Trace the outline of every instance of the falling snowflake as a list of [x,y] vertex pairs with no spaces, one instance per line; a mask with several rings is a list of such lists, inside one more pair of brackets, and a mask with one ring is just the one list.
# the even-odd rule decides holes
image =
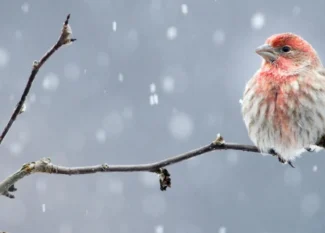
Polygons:
[[10,153],[16,156],[20,154],[21,154],[22,150],[23,152],[23,147],[22,143],[16,142],[14,142],[9,145],[9,149]]
[[164,227],[161,225],[159,225],[155,227],[155,233],[164,233]]
[[124,78],[123,74],[119,73],[118,76],[118,80],[121,82],[123,82]]
[[294,16],[296,16],[300,14],[301,12],[301,8],[298,6],[294,6],[292,12]]
[[218,233],[226,233],[227,231],[226,227],[220,227],[218,231]]
[[220,30],[216,30],[213,35],[213,41],[216,45],[220,45],[224,43],[225,39],[225,35],[224,31]]
[[182,4],[181,7],[181,12],[185,15],[189,14],[188,13],[188,6],[186,4]]
[[9,54],[7,50],[3,48],[0,48],[0,68],[3,68],[7,66],[9,62],[10,59]]
[[185,113],[174,113],[171,118],[168,124],[168,127],[171,134],[175,139],[180,140],[187,140],[192,134],[194,128],[194,124],[193,121],[189,115]]
[[23,36],[22,31],[20,30],[16,30],[15,33],[15,37],[17,40],[21,40]]
[[45,90],[54,91],[58,88],[59,84],[59,79],[57,75],[53,73],[48,73],[44,78],[42,84],[42,85]]
[[46,212],[46,205],[44,204],[42,204],[42,212]]
[[113,21],[112,23],[112,27],[113,31],[116,31],[117,29],[117,25],[116,21]]
[[155,93],[156,91],[156,86],[153,82],[151,85],[150,83],[150,91],[151,93]]
[[104,143],[106,140],[106,131],[103,129],[98,129],[96,132],[96,140],[100,143]]
[[[166,67],[161,76],[162,80],[163,84],[165,82],[167,88],[164,91],[168,93],[167,89],[170,90],[176,93],[183,93],[187,90],[189,81],[189,76],[186,71],[182,66],[178,65],[174,65],[172,66]],[[166,79],[166,81],[165,81],[162,79]],[[169,86],[171,88],[169,89],[168,88]]]
[[114,111],[110,113],[103,119],[102,124],[103,127],[106,131],[106,135],[107,137],[118,136],[123,132],[124,128],[124,122],[122,117],[120,113],[116,111]]
[[316,193],[310,193],[306,195],[302,198],[301,205],[300,204],[301,211],[305,216],[310,217],[311,217],[317,213],[320,209],[321,200],[320,196]]
[[158,100],[158,95],[156,94],[152,94],[154,95],[150,95],[149,100],[150,105],[158,105],[159,101]]
[[69,63],[65,65],[64,69],[64,73],[65,77],[71,80],[77,80],[79,78],[80,74],[80,70],[79,66],[75,63]]
[[162,88],[164,92],[168,93],[172,93],[174,91],[175,87],[175,81],[173,77],[169,76],[165,76],[162,81]]
[[265,23],[265,18],[264,14],[263,14],[259,12],[258,12],[254,14],[251,19],[251,25],[253,29],[258,30],[262,29],[264,27]]
[[167,30],[167,34],[166,32],[167,39],[172,40],[174,40],[177,36],[178,35],[177,28],[173,26],[171,28],[170,26]]
[[21,11],[22,9],[23,13],[27,14],[29,11],[29,4],[27,3],[23,3],[22,7],[21,5]]

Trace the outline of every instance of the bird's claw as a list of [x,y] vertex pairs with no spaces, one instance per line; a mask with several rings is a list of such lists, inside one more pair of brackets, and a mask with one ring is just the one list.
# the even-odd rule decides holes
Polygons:
[[267,152],[273,156],[278,156],[275,150],[271,148],[272,149],[267,150],[269,151]]
[[308,147],[304,149],[308,152],[314,152],[316,150],[309,147]]
[[295,168],[295,167],[291,161],[290,160],[286,162],[293,168]]
[[280,163],[287,164],[285,163],[289,164],[292,168],[296,168],[295,167],[291,161],[289,159],[288,161],[284,159],[280,156],[278,154],[278,159]]

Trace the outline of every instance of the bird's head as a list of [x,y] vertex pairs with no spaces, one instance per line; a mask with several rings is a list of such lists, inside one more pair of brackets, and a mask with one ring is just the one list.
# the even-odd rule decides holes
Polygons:
[[291,33],[274,34],[266,40],[265,44],[260,46],[256,49],[256,53],[264,58],[263,65],[269,67],[276,67],[282,70],[290,71],[303,69],[309,66],[316,67],[321,65],[321,62],[316,52],[313,48],[309,43],[299,36]]

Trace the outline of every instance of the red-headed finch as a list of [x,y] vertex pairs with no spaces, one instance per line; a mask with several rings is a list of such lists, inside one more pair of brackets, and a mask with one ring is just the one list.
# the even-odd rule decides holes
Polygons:
[[279,34],[273,35],[266,40],[265,44],[256,49],[256,53],[260,55],[263,59],[261,66],[247,84],[244,92],[242,104],[242,114],[249,136],[254,143],[264,153],[272,152],[277,154],[280,162],[285,163],[289,163],[302,153],[304,148],[309,151],[312,145],[325,146],[325,70],[317,53],[309,43],[297,35],[290,33]]

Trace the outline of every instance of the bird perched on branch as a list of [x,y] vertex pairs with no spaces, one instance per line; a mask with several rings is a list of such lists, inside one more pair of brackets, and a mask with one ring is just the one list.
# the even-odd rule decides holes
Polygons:
[[248,82],[245,89],[242,102],[242,114],[249,136],[256,146],[263,152],[276,154],[280,162],[292,165],[291,162],[305,150],[310,151],[311,146],[316,145],[325,148],[325,70],[317,53],[309,43],[299,36],[291,33],[274,34],[266,40],[265,44],[256,49],[256,53],[263,58],[261,66],[254,75]]

